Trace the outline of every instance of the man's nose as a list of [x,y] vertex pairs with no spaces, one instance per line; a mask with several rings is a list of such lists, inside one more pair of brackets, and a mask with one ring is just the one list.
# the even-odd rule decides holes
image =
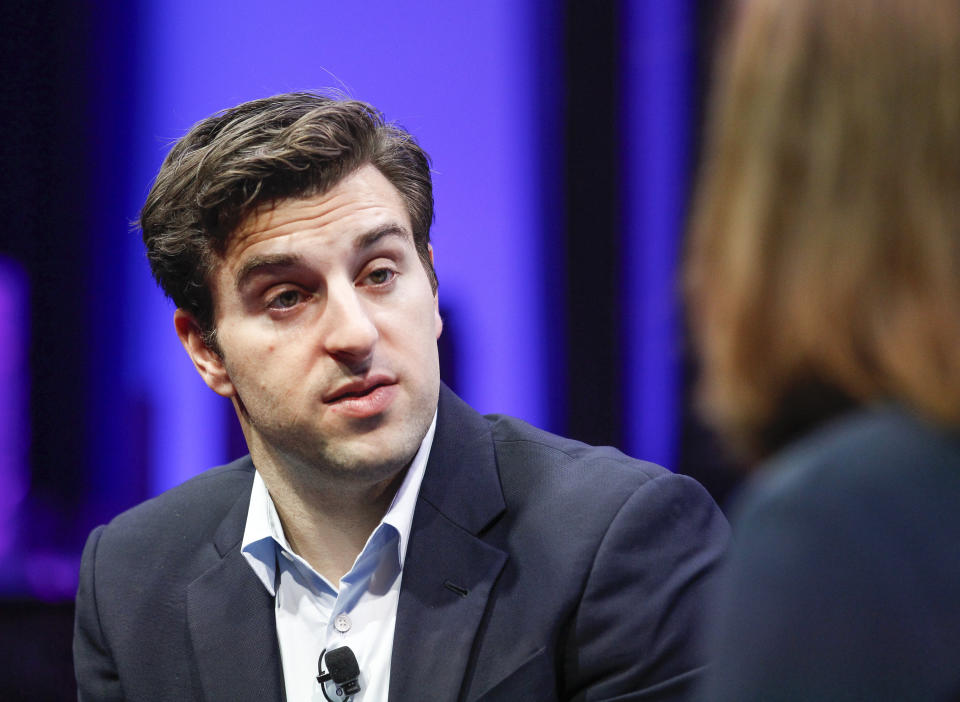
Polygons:
[[367,305],[352,284],[346,283],[329,288],[324,321],[325,332],[324,345],[328,354],[345,363],[354,364],[366,360],[372,353],[379,335],[378,329],[371,318]]

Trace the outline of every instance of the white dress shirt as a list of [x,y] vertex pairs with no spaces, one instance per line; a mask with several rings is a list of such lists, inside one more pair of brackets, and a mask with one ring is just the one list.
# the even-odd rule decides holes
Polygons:
[[[322,576],[292,550],[284,534],[276,508],[259,473],[255,474],[242,544],[242,552],[256,575],[275,599],[275,616],[287,698],[288,702],[326,702],[317,678],[319,656],[323,650],[346,645],[352,649],[359,663],[361,692],[354,696],[355,702],[387,702],[393,640],[403,565],[417,498],[432,444],[437,421],[436,414],[405,477],[384,517],[368,539],[349,572],[335,585]],[[327,683],[327,695],[337,700],[333,683]]]

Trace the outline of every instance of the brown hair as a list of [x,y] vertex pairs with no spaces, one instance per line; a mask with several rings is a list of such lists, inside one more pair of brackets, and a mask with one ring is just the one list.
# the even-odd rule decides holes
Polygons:
[[337,99],[309,92],[296,92],[248,102],[201,121],[175,144],[167,156],[142,209],[140,223],[153,275],[168,297],[196,318],[209,345],[216,349],[213,302],[207,280],[219,255],[223,254],[230,234],[260,207],[285,199],[322,194],[362,165],[372,164],[399,190],[411,220],[415,247],[435,290],[437,284],[428,249],[433,203],[429,158],[408,132],[386,122],[374,107],[356,100]]
[[953,0],[745,0],[732,6],[730,33],[720,53],[706,147],[691,224],[685,283],[694,337],[703,358],[700,399],[709,417],[739,448],[760,455],[847,404],[897,400],[937,422],[960,425],[960,51],[960,4]]

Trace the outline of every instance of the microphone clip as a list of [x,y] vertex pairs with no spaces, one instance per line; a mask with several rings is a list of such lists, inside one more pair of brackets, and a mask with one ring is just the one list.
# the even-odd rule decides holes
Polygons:
[[[345,645],[331,650],[324,649],[321,653],[318,660],[318,675],[316,679],[319,684],[323,695],[328,702],[349,702],[361,689],[358,679],[360,674],[359,666],[352,650]],[[330,680],[336,687],[336,694],[339,699],[334,699],[329,696],[326,689],[326,684]],[[325,663],[329,672],[323,670]]]

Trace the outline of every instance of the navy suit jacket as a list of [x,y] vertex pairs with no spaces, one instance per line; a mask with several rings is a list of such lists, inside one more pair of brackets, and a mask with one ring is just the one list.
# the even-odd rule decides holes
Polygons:
[[723,578],[712,639],[715,660],[700,699],[712,702],[890,702],[960,700],[960,433],[933,426],[900,408],[888,407],[855,412],[832,422],[781,452],[761,471],[742,498],[734,523],[737,540]]
[[[397,611],[389,701],[416,700],[682,700],[703,664],[696,643],[707,590],[728,541],[728,525],[709,496],[696,482],[606,448],[595,448],[543,432],[511,417],[481,417],[446,388],[441,390],[437,431],[414,515]],[[82,559],[74,648],[80,700],[172,700],[273,701],[285,697],[272,599],[240,552],[254,469],[249,457],[207,472],[123,514],[91,534]]]

